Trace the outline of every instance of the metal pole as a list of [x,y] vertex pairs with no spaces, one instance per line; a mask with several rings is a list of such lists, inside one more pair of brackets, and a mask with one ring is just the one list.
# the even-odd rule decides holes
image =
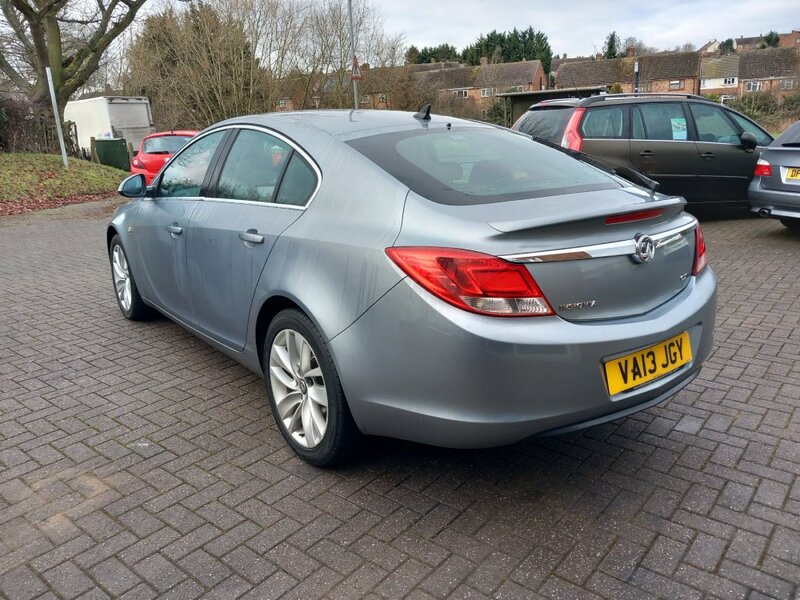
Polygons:
[[634,93],[639,93],[639,62],[635,60],[634,71]]
[[[355,46],[354,31],[352,7],[352,0],[348,0],[349,22],[350,38],[351,60],[351,75],[352,73],[352,68],[354,64],[356,55]],[[358,110],[359,106],[358,83],[357,79],[352,79],[354,98],[354,109]]]
[[63,163],[65,168],[68,169],[69,165],[68,158],[65,147],[65,143],[61,123],[61,117],[58,108],[52,75],[51,68],[46,66],[46,72],[53,111],[60,147]]
[[59,139],[60,147],[64,166],[67,170],[69,166],[61,124],[61,119],[58,108],[51,71],[50,67],[46,67],[46,72],[52,105],[55,118],[57,132]]

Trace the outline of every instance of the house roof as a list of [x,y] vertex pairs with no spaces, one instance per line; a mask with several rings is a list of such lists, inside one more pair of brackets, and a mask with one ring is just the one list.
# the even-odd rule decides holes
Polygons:
[[800,49],[790,48],[769,48],[745,52],[740,55],[740,65],[739,75],[741,79],[750,79],[774,77],[783,77],[795,75],[800,75]]
[[450,68],[442,68],[435,70],[418,71],[412,74],[419,82],[437,89],[445,89],[466,88],[473,87],[477,75],[478,67],[462,66]]
[[477,76],[474,82],[474,87],[493,87],[502,90],[519,85],[525,85],[533,82],[537,72],[541,67],[541,62],[538,60],[524,61],[481,65]]
[[591,57],[571,57],[569,58],[553,58],[551,62],[551,72],[556,73],[560,65],[573,62],[583,62],[587,61],[592,60]]
[[609,85],[619,82],[632,80],[634,75],[634,62],[639,61],[640,81],[669,80],[698,76],[698,52],[671,52],[645,55],[637,57],[566,63],[560,65],[556,77],[559,86],[568,86]]
[[724,56],[703,58],[701,69],[703,78],[714,79],[720,78],[737,77],[739,74],[739,65],[740,59],[739,55],[733,54]]
[[763,41],[763,36],[759,35],[754,37],[744,37],[736,38],[735,41],[737,46],[746,45],[752,45],[757,44]]

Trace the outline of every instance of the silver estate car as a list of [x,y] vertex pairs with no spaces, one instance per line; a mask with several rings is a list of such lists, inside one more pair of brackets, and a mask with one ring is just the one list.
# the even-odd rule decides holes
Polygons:
[[565,432],[611,420],[660,403],[693,380],[712,348],[717,288],[698,221],[684,211],[684,199],[661,195],[517,132],[470,121],[430,115],[429,109],[416,114],[388,111],[315,111],[249,116],[222,122],[201,132],[168,162],[149,188],[138,174],[123,181],[119,192],[133,200],[116,211],[106,233],[116,297],[124,317],[140,320],[156,309],[265,378],[268,399],[280,431],[294,451],[311,464],[328,465],[345,459],[363,434],[394,437],[446,447],[479,448],[512,443],[536,434]]

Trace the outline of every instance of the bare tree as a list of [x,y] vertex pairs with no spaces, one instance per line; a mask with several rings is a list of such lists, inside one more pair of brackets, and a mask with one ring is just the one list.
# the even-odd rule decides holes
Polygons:
[[17,87],[24,92],[35,102],[47,107],[48,90],[46,74],[46,66],[51,68],[59,113],[63,115],[63,108],[68,100],[97,70],[104,53],[114,40],[118,38],[132,22],[147,0],[96,0],[92,2],[81,0],[0,0],[0,70]]

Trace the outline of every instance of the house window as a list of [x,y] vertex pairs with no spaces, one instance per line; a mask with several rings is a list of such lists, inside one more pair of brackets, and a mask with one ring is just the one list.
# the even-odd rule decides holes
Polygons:
[[523,86],[519,85],[515,86],[512,86],[507,89],[508,94],[509,93],[522,92],[523,90]]
[[684,89],[684,80],[671,80],[669,83],[669,89],[672,90],[679,90]]
[[762,90],[762,81],[748,81],[746,84],[746,92],[757,92]]
[[701,88],[705,88],[708,87],[708,79],[701,79]]
[[378,95],[378,102],[381,103],[387,103],[387,95],[384,93],[382,93]]
[[783,90],[790,90],[798,88],[798,85],[800,81],[796,78],[789,78],[781,80],[781,84],[780,89]]
[[370,100],[369,97],[369,95],[365,94],[360,97],[360,103],[363,104],[368,104]]
[[288,105],[288,98],[279,98],[276,102],[277,107],[280,108],[286,108]]
[[723,85],[735,85],[736,83],[736,77],[728,77],[723,79]]
[[454,90],[453,93],[453,97],[459,99],[464,99],[468,98],[468,90]]
[[481,91],[481,97],[484,98],[491,97],[495,95],[495,88],[482,88]]
[[642,93],[652,92],[652,86],[651,82],[641,82],[643,83],[639,83],[638,91]]

